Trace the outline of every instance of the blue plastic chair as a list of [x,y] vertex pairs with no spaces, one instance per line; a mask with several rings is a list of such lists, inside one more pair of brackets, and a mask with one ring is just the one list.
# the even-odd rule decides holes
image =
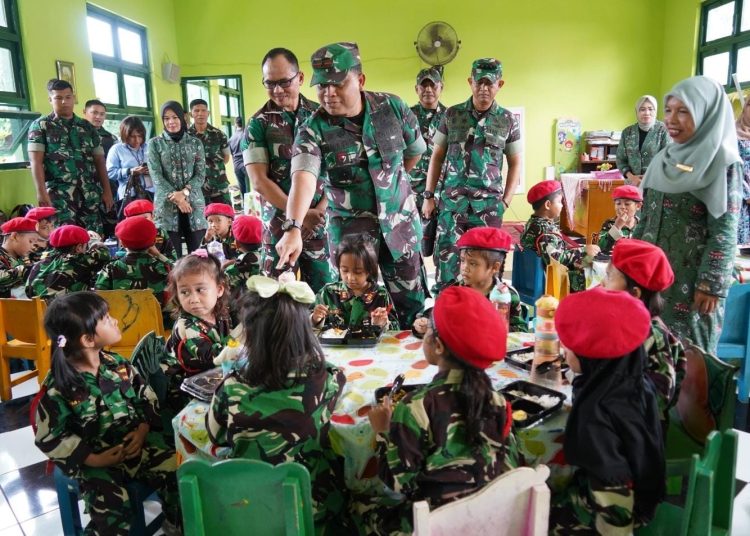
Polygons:
[[748,361],[750,357],[750,283],[732,285],[730,289],[726,300],[724,322],[717,349],[717,356],[722,359],[736,359],[741,360],[738,383],[738,397],[740,401],[747,404],[750,386],[750,367]]
[[520,245],[516,245],[513,256],[512,277],[512,285],[519,293],[522,302],[534,306],[538,298],[544,294],[545,290],[545,268],[542,260],[533,249],[524,250]]

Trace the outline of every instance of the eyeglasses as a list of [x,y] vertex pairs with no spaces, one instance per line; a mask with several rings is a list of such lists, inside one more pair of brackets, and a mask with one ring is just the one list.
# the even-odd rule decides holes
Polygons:
[[277,86],[284,89],[288,88],[299,74],[298,71],[295,75],[287,79],[278,80],[274,81],[268,80],[261,80],[265,88],[271,90],[276,88]]

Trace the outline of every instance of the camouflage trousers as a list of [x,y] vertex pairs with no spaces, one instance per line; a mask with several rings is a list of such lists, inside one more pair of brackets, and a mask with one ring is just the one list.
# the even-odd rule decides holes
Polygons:
[[206,206],[211,203],[223,203],[232,206],[232,199],[229,190],[228,180],[221,188],[217,188],[204,185],[203,192]]
[[78,479],[82,496],[91,519],[85,530],[86,535],[119,536],[127,536],[130,531],[130,524],[134,509],[142,506],[131,503],[126,484],[129,480],[136,480],[155,490],[161,499],[165,517],[174,524],[181,526],[180,507],[176,476],[177,465],[175,451],[167,446],[162,435],[157,432],[149,432],[141,452],[140,458],[125,461],[113,467],[99,468],[85,467]]
[[436,268],[436,283],[432,294],[437,295],[442,289],[456,280],[459,274],[460,257],[457,242],[463,234],[471,228],[480,227],[502,227],[503,205],[498,208],[475,213],[470,209],[465,213],[454,212],[442,208],[438,216],[437,223],[436,251],[437,257],[435,264]]
[[52,205],[57,210],[57,225],[72,224],[78,225],[89,231],[93,231],[103,236],[104,229],[100,207],[102,196],[101,188],[92,187],[88,188],[76,185],[63,185],[59,187],[52,185],[47,189]]

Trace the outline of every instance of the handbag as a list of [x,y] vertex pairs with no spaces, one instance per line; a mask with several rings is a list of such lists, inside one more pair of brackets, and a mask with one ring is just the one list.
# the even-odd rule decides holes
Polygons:
[[125,218],[124,211],[128,204],[139,199],[146,199],[153,202],[153,194],[144,188],[142,183],[141,176],[137,176],[131,173],[126,186],[124,194],[119,204],[117,215],[119,221]]

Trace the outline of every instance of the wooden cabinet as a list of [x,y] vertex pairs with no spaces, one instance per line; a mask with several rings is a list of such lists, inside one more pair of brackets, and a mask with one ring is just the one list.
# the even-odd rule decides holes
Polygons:
[[[573,215],[572,222],[567,216],[567,211],[564,206],[561,216],[561,227],[564,232],[575,234],[585,237],[587,244],[591,244],[594,234],[598,233],[604,221],[615,216],[614,202],[612,198],[612,189],[624,184],[624,180],[620,179],[601,181],[593,178],[583,177],[578,174],[570,174],[571,180],[580,180],[579,196],[572,200],[573,205],[572,209]],[[566,174],[561,174],[561,181],[566,184]],[[576,189],[563,187],[564,192]],[[567,205],[568,199],[563,202]]]
[[616,168],[616,152],[619,141],[607,141],[585,140],[583,146],[585,151],[580,155],[579,170],[582,173],[588,173],[597,170],[599,166],[605,163],[611,164],[612,168]]

